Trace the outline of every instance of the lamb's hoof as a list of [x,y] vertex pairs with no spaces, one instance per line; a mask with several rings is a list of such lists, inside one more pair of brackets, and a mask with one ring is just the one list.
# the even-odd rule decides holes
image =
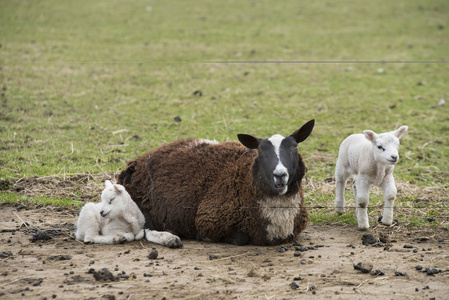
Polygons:
[[176,236],[176,237],[171,238],[166,244],[167,247],[172,248],[182,248],[183,246],[182,242],[180,238]]
[[337,214],[340,215],[341,215],[345,213],[345,209],[340,207],[336,207],[335,209]]
[[384,216],[381,216],[378,218],[378,222],[386,226],[392,226],[394,222],[394,220],[388,221],[383,221],[386,220],[382,217]]
[[359,225],[358,228],[360,231],[367,231],[369,228],[370,227],[369,224],[367,225]]
[[124,237],[121,237],[118,242],[119,244],[123,244],[128,240]]

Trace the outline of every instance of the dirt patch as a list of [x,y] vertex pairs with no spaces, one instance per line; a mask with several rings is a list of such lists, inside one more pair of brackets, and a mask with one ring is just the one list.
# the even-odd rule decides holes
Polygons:
[[[22,296],[35,299],[99,299],[185,298],[194,299],[292,299],[302,295],[340,299],[378,298],[415,299],[432,298],[441,299],[447,296],[449,281],[449,233],[443,230],[423,231],[394,227],[377,226],[363,233],[354,226],[322,226],[310,225],[296,243],[270,247],[226,245],[184,240],[184,247],[180,249],[171,249],[143,241],[114,245],[88,245],[75,240],[73,236],[78,211],[51,207],[31,208],[3,205],[0,209],[1,232],[0,269],[0,299],[16,299]],[[155,247],[158,253],[157,258],[150,260],[149,255]],[[364,238],[366,245],[362,244],[363,235],[370,234],[375,238]],[[369,266],[369,272],[360,270],[359,263],[363,266]]]

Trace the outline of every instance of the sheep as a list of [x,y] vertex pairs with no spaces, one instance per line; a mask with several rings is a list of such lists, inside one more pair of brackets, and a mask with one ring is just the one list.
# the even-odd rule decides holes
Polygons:
[[408,130],[408,126],[402,126],[394,131],[378,134],[370,130],[366,130],[361,134],[354,134],[349,136],[341,143],[335,170],[336,191],[335,204],[336,212],[340,215],[344,213],[345,203],[344,192],[346,184],[350,176],[356,174],[353,184],[353,190],[356,203],[356,211],[359,230],[367,230],[369,227],[369,221],[367,213],[367,208],[369,201],[369,193],[370,185],[375,185],[382,188],[384,197],[384,208],[381,222],[386,225],[391,225],[393,221],[393,207],[397,192],[393,175],[394,166],[398,162],[399,158],[398,150],[399,146],[399,140],[404,133]]
[[301,181],[306,172],[306,167],[297,149],[297,145],[309,136],[314,126],[314,120],[310,120],[287,138],[278,134],[264,140],[244,133],[237,135],[240,143],[232,141],[218,143],[214,140],[183,139],[170,142],[150,151],[127,164],[127,168],[119,174],[118,181],[126,187],[146,217],[145,227],[160,230],[168,230],[183,238],[204,241],[229,243],[239,245],[251,244],[256,245],[274,245],[294,241],[308,223],[308,213],[305,205]]
[[77,230],[75,235],[76,239],[88,243],[113,244],[122,243],[128,241],[139,240],[144,237],[151,242],[172,247],[181,247],[182,243],[180,239],[174,235],[168,232],[160,232],[144,229],[145,217],[122,185],[114,184],[110,181],[106,180],[104,189],[101,195],[101,203],[88,203],[84,205],[80,212],[77,225]]

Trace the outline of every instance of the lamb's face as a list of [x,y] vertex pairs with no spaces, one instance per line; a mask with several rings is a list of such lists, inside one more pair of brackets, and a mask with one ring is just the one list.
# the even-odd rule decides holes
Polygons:
[[363,132],[366,139],[372,143],[374,158],[377,162],[386,165],[393,165],[397,163],[399,159],[398,148],[399,150],[399,139],[408,131],[408,126],[404,125],[394,131],[378,134],[370,130],[366,130]]
[[100,213],[102,217],[107,218],[111,218],[111,219],[119,217],[122,215],[124,208],[122,197],[124,196],[123,193],[119,194],[113,187],[106,187],[103,191],[101,197],[102,202],[101,209]]
[[380,163],[386,165],[394,165],[398,162],[399,158],[398,150],[399,148],[399,139],[394,136],[390,134],[379,134],[376,139],[372,143],[373,151],[375,160]]

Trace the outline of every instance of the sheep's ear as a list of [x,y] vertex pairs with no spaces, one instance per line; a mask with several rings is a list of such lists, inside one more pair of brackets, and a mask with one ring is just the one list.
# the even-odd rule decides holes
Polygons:
[[115,184],[113,186],[115,191],[116,191],[117,194],[121,194],[122,192],[122,188],[119,186]]
[[407,132],[408,128],[408,126],[401,126],[401,127],[393,132],[396,137],[399,138],[404,134]]
[[113,186],[112,182],[110,180],[106,180],[105,183],[106,188],[112,188]]
[[365,138],[370,141],[373,142],[376,140],[377,136],[378,135],[374,132],[370,130],[367,130],[363,131]]
[[241,143],[248,148],[253,149],[257,149],[259,145],[259,143],[261,139],[254,137],[250,135],[244,134],[238,134],[238,138]]
[[306,123],[299,129],[296,131],[291,135],[296,141],[298,143],[302,142],[307,139],[307,138],[311,133],[313,129],[315,124],[315,120],[313,119]]

